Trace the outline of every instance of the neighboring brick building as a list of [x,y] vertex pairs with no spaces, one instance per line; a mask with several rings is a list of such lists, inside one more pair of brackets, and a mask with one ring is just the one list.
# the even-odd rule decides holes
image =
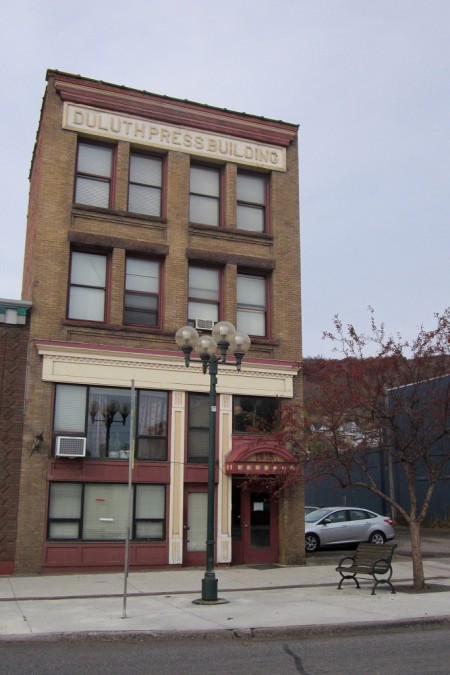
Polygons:
[[[22,454],[23,418],[26,363],[29,338],[29,322],[27,318],[32,303],[16,300],[0,299],[0,496],[0,574],[12,574],[14,570],[16,543],[20,474]],[[35,437],[39,435],[41,430],[31,430],[28,453],[32,452]]]
[[[270,434],[250,434],[249,417],[269,422],[281,400],[301,400],[301,378],[297,376],[301,355],[300,273],[297,126],[143,92],[50,70],[32,164],[22,297],[32,303],[16,564],[17,573],[58,570],[111,569],[123,566],[126,517],[132,380],[137,390],[136,446],[133,473],[133,536],[130,552],[130,567],[204,564],[209,381],[196,363],[187,369],[174,341],[175,330],[188,323],[206,327],[224,319],[251,335],[252,345],[239,374],[228,366],[219,367],[217,409],[217,477],[216,560],[218,564],[265,562],[297,563],[303,561],[303,487],[300,481],[283,491],[279,501],[256,485],[247,491],[238,488],[246,474],[274,474],[292,466],[294,458],[270,442]],[[45,443],[30,456],[31,429],[43,430]],[[71,451],[81,457],[64,457]]]

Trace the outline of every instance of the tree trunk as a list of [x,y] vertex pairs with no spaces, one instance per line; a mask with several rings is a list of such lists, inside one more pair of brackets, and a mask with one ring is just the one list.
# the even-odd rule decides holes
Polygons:
[[423,591],[425,588],[425,580],[421,545],[420,524],[414,520],[410,520],[409,525],[412,555],[413,573],[413,586],[415,591]]

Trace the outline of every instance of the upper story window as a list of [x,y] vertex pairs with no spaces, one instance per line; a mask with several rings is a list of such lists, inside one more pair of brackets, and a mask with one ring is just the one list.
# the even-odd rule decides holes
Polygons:
[[131,257],[127,257],[126,264],[126,274],[124,304],[124,322],[127,324],[140,325],[154,327],[159,325],[160,274],[160,261],[148,260],[141,258]]
[[208,463],[209,445],[210,407],[209,394],[190,393],[189,396],[189,401],[187,459],[188,463],[204,464]]
[[276,431],[279,419],[280,399],[269,397],[243,396],[233,396],[233,431],[236,433],[259,433]]
[[220,273],[218,269],[196,266],[189,266],[189,280],[188,321],[192,322],[196,319],[212,320],[215,324],[219,319],[220,309]]
[[267,228],[266,223],[267,179],[265,175],[244,173],[238,172],[237,177],[237,228],[244,230],[256,232],[265,232]]
[[190,209],[189,218],[190,222],[215,226],[220,225],[220,169],[192,164],[190,168]]
[[[99,459],[127,459],[130,455],[131,391],[127,389],[61,384],[57,384],[55,396],[54,435],[86,436],[87,457]],[[138,394],[137,410],[136,459],[155,461],[167,461],[168,413],[168,393],[163,391],[141,390]]]
[[72,251],[71,258],[70,283],[68,309],[68,318],[104,322],[105,318],[107,273],[107,255],[102,254]]
[[267,336],[267,282],[266,277],[239,273],[237,279],[237,329],[250,335],[263,337]]
[[111,183],[113,159],[113,150],[111,147],[84,142],[80,141],[78,145],[78,154],[75,199],[75,203],[107,208],[110,206]]
[[135,153],[131,153],[130,158],[128,209],[131,212],[157,217],[161,216],[162,208],[162,158],[158,157]]

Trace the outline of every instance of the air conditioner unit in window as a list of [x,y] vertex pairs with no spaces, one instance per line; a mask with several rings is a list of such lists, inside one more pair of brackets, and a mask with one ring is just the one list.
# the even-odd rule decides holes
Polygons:
[[81,437],[59,436],[56,439],[56,457],[69,457],[73,458],[80,457],[85,457],[86,453],[86,437]]
[[211,331],[213,329],[214,325],[214,321],[212,320],[202,319],[199,318],[195,319],[195,328],[199,330]]

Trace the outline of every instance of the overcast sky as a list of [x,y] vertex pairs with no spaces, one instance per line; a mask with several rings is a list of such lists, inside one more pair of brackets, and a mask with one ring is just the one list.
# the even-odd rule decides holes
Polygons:
[[431,328],[434,313],[450,305],[449,123],[450,119],[450,0],[140,0],[19,0],[15,3],[3,3],[0,12],[1,126],[0,201],[2,208],[2,242],[0,250],[0,297],[18,299],[20,295],[28,193],[28,175],[48,68],[184,99],[300,124],[300,174],[304,356],[331,355],[330,346],[321,339],[322,332],[331,328],[334,314],[366,330],[369,304],[390,330],[411,337],[421,324]]

